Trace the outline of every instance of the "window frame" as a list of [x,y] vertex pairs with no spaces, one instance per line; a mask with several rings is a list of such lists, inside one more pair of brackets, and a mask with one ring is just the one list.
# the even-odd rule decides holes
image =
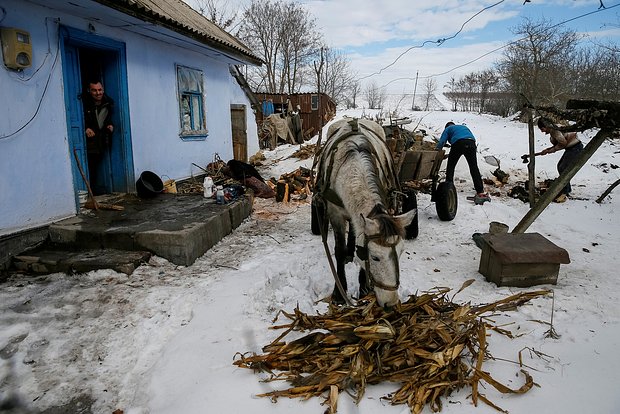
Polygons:
[[311,110],[317,110],[319,109],[319,105],[320,97],[318,94],[311,94]]
[[[190,141],[205,140],[208,136],[208,130],[206,124],[206,110],[205,99],[204,74],[202,70],[179,64],[175,64],[175,72],[177,88],[177,98],[179,105],[179,137],[184,140]],[[190,83],[193,81],[197,84],[195,88],[182,84],[185,82]],[[186,127],[188,122],[185,117],[189,117],[189,129]]]

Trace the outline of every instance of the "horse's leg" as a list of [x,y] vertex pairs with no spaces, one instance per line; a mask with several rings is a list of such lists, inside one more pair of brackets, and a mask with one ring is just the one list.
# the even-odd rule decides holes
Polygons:
[[361,267],[359,273],[358,277],[359,283],[359,298],[361,298],[367,295],[372,292],[372,290],[368,283],[365,270],[364,267]]
[[349,220],[348,224],[347,241],[346,263],[351,262],[352,262],[355,254],[355,248],[356,236],[351,223]]
[[[335,251],[337,275],[346,295],[347,285],[345,273],[346,253],[347,250],[345,238],[345,222],[332,222],[332,226],[335,239]],[[332,297],[332,302],[336,304],[344,304],[345,300],[337,285],[335,285]]]

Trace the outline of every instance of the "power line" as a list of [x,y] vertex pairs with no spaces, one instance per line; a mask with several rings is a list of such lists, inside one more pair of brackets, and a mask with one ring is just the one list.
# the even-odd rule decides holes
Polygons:
[[428,40],[419,45],[412,46],[407,49],[403,52],[392,62],[388,65],[380,69],[379,71],[363,77],[358,80],[362,80],[382,73],[386,69],[396,64],[399,59],[413,49],[418,48],[423,48],[427,44],[436,44],[440,46],[447,41],[453,39],[459,35],[467,24],[471,21],[476,17],[485,11],[494,7],[504,2],[506,0],[501,0],[494,4],[485,7],[476,13],[462,24],[459,30],[451,36],[432,41]]
[[[485,57],[505,48],[524,40],[529,37],[524,36],[483,54],[467,62],[454,67],[444,72],[418,77],[420,79],[425,79],[445,75],[463,67],[467,66]],[[604,11],[610,10],[616,7],[620,6],[620,3],[593,11],[562,21],[545,29],[545,30],[549,30],[579,19]],[[410,77],[405,77],[392,80],[382,86],[383,88],[394,82],[401,80],[413,80],[416,78]]]

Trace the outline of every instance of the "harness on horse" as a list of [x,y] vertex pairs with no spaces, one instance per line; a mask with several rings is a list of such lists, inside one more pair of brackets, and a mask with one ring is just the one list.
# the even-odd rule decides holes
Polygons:
[[[314,188],[316,197],[322,202],[326,200],[339,207],[344,207],[343,202],[336,192],[331,189],[329,180],[332,174],[335,157],[333,154],[329,160],[329,164],[325,173],[317,178]],[[382,171],[384,176],[389,178],[390,186],[387,190],[387,194],[388,198],[391,202],[390,208],[394,211],[396,210],[396,204],[395,196],[402,195],[393,165],[391,166],[390,171],[385,171],[384,167],[380,162],[379,167]],[[337,151],[337,145],[342,141],[352,136],[360,134],[360,126],[369,132],[376,136],[374,132],[363,125],[359,124],[357,119],[353,119],[347,123],[352,127],[350,131],[338,137],[332,142],[330,142],[331,147],[334,147],[334,155]],[[379,155],[373,147],[369,151],[376,159]],[[323,157],[319,166],[319,170],[323,171],[322,167],[326,160]],[[321,152],[327,147],[326,143],[317,156],[321,156]]]
[[[390,243],[382,239],[380,235],[364,235],[363,246],[356,245],[356,256],[364,263],[366,282],[370,289],[377,287],[384,290],[397,291],[400,285],[398,256],[396,250],[397,242]],[[323,204],[322,211],[326,212],[326,201],[340,207],[344,207],[342,200],[335,191],[331,189],[329,181],[332,175],[333,166],[338,144],[347,138],[360,133],[359,124],[356,118],[348,122],[351,128],[349,132],[343,134],[330,143],[334,153],[330,158],[326,173],[320,175],[316,180],[314,198],[315,202]],[[370,271],[370,259],[368,251],[368,244],[371,240],[385,247],[391,247],[391,256],[394,262],[397,278],[395,285],[387,285],[375,279]],[[396,212],[398,204],[398,198],[404,195],[400,190],[400,186],[392,164],[389,172],[384,170],[384,165],[377,163],[384,175],[390,182],[390,186],[387,190],[387,196],[392,212]],[[327,236],[324,232],[324,226],[320,225],[323,241],[337,285],[345,299],[346,295],[335,273],[327,245]],[[377,205],[381,213],[388,214],[386,208],[382,205]],[[378,159],[378,153],[372,147],[368,152]],[[326,160],[322,157],[319,168],[321,171]],[[376,136],[373,131],[361,125],[367,131]],[[325,214],[319,220],[326,220]],[[327,147],[327,142],[322,151]]]

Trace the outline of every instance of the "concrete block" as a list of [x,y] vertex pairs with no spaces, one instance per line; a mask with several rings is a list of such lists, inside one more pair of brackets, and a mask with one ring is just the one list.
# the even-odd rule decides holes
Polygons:
[[230,205],[229,211],[232,228],[237,228],[251,213],[252,209],[252,205],[251,200],[247,197],[242,197]]

